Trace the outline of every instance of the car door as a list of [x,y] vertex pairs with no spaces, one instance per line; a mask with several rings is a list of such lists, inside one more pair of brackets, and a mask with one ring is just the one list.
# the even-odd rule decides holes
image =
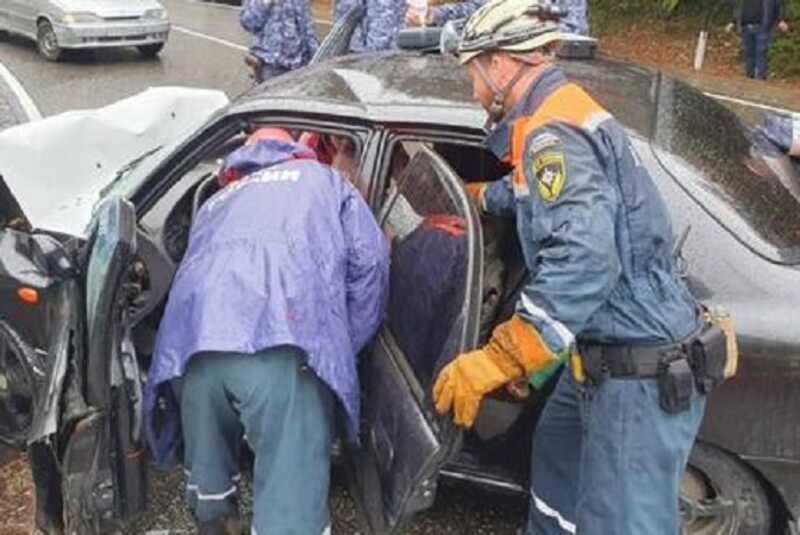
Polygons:
[[136,287],[129,280],[131,262],[136,250],[135,212],[132,204],[118,196],[104,200],[95,213],[85,273],[86,339],[85,358],[77,367],[84,370],[85,397],[88,408],[86,415],[76,423],[67,443],[63,464],[63,492],[67,533],[102,533],[114,531],[120,521],[144,510],[146,470],[141,418],[141,380],[137,361],[126,322],[131,300],[136,295]]
[[431,399],[432,386],[439,369],[461,352],[477,342],[482,270],[480,226],[475,212],[465,195],[458,178],[441,158],[427,147],[418,150],[397,180],[392,180],[378,220],[391,240],[392,261],[387,319],[367,354],[362,356],[361,371],[363,395],[361,447],[352,458],[352,474],[356,497],[372,533],[389,534],[398,532],[411,515],[432,506],[440,467],[457,451],[461,436],[448,416],[436,416]]

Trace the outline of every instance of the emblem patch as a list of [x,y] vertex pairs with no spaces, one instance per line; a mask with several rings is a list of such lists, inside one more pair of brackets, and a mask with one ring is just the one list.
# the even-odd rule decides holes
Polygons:
[[537,180],[537,186],[539,194],[545,202],[553,202],[559,198],[566,180],[566,168],[564,154],[561,152],[548,152],[540,155],[533,160],[533,173]]

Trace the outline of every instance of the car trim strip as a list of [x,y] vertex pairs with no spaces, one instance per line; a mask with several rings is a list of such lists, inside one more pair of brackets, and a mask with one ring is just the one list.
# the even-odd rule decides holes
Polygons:
[[570,534],[576,534],[576,525],[573,523],[568,521],[556,510],[551,507],[537,496],[532,490],[531,495],[537,509],[546,516],[555,519],[561,529]]
[[524,309],[535,318],[540,320],[552,326],[562,341],[565,347],[568,348],[572,346],[575,340],[574,336],[568,328],[562,323],[554,319],[546,312],[538,306],[526,295],[522,293],[521,298],[521,302]]

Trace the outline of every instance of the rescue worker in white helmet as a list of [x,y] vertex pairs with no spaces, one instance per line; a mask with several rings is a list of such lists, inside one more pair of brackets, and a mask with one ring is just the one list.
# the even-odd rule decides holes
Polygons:
[[485,143],[499,158],[513,165],[513,173],[499,182],[468,185],[468,193],[485,213],[514,217],[529,274],[512,319],[497,326],[487,346],[460,355],[442,369],[434,386],[434,402],[439,413],[452,411],[455,423],[469,428],[473,424],[483,395],[526,375],[534,386],[566,363],[534,433],[528,535],[576,533],[583,535],[674,535],[679,532],[678,503],[680,481],[704,412],[705,398],[683,346],[707,331],[696,304],[677,272],[672,254],[673,236],[669,214],[658,191],[621,125],[581,87],[569,81],[552,61],[559,42],[558,10],[547,3],[534,0],[490,0],[467,21],[456,55],[466,68],[474,93],[495,124]]

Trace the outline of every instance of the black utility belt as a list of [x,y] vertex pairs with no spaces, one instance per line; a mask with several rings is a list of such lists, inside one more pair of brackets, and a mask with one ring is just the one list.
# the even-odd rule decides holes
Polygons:
[[679,343],[655,346],[637,346],[580,344],[578,348],[583,373],[588,380],[597,385],[607,378],[653,378],[658,379],[660,403],[665,412],[673,414],[688,410],[693,388],[706,395],[723,380],[726,362],[726,340],[724,332],[717,326],[705,323],[700,330]]

